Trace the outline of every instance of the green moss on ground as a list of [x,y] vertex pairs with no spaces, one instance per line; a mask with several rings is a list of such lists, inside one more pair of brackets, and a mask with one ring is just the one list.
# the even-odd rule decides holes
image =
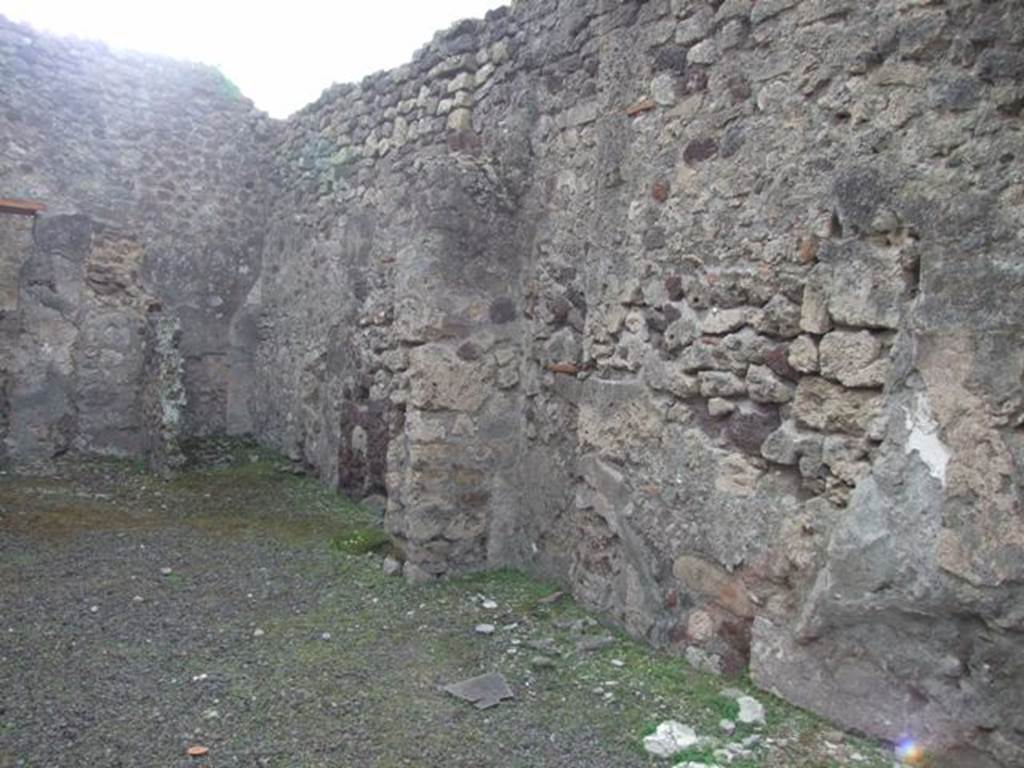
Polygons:
[[[143,534],[172,527],[222,550],[244,541],[273,542],[300,556],[311,591],[310,604],[292,610],[262,609],[256,600],[246,622],[233,618],[217,628],[224,638],[212,647],[170,652],[159,646],[104,645],[102,651],[126,664],[158,665],[183,678],[209,671],[216,679],[216,702],[193,705],[229,719],[204,722],[218,754],[261,755],[262,764],[288,766],[342,764],[356,754],[370,766],[403,766],[445,755],[504,755],[502,765],[539,765],[523,755],[522,739],[552,739],[598,751],[615,765],[671,765],[645,755],[641,739],[665,719],[676,719],[725,742],[761,735],[753,760],[732,762],[733,768],[828,768],[846,765],[889,768],[892,754],[876,743],[837,734],[831,726],[754,688],[748,680],[724,680],[693,670],[680,658],[654,650],[594,618],[568,597],[550,601],[558,587],[509,570],[475,574],[420,587],[382,574],[380,554],[389,543],[373,513],[331,492],[275,455],[246,443],[229,443],[212,452],[217,456],[165,482],[146,475],[138,465],[122,462],[74,462],[51,473],[0,478],[0,531],[63,545],[77,535],[107,532]],[[492,670],[506,674],[517,699],[484,714],[440,691],[443,685]],[[204,592],[199,584],[208,574],[176,571],[158,580],[164,599],[190,599],[202,615],[216,617],[219,595]],[[730,738],[720,733],[719,720],[737,718],[737,702],[721,693],[726,685],[752,694],[766,706],[766,727],[739,726]],[[329,759],[315,747],[343,727],[345,734],[372,734],[372,744],[349,743],[339,736]],[[0,578],[15,578],[30,561],[9,556],[0,562]],[[591,653],[576,649],[582,637],[609,635],[611,643]],[[711,748],[682,753],[677,761],[714,762]],[[296,727],[311,739],[308,752],[294,745]],[[495,624],[494,635],[476,634],[475,624]],[[533,663],[539,654],[553,660],[550,669]],[[0,721],[0,740],[16,726]],[[483,608],[484,597],[499,604],[496,611]],[[291,744],[279,755],[274,744]],[[838,750],[826,745],[841,739]]]

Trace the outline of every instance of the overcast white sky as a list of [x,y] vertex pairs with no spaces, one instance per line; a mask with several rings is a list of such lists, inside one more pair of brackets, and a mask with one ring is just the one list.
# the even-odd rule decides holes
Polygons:
[[313,100],[331,83],[358,80],[370,73],[402,64],[437,31],[464,17],[482,17],[487,10],[505,4],[502,0],[253,0],[159,0],[0,0],[0,14],[49,31],[105,41],[115,47],[162,54],[218,66],[260,108],[282,118]]

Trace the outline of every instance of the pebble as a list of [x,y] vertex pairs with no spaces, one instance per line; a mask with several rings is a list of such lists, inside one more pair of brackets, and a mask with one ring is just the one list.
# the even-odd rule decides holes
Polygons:
[[161,575],[165,576],[169,576],[173,574],[173,569],[169,567],[164,567],[160,569],[160,571]]
[[481,604],[484,609],[490,610],[494,610],[498,608],[498,604],[494,600],[486,599]]
[[719,726],[722,731],[727,734],[732,734],[736,728],[736,724],[731,720],[723,719],[719,721]]
[[325,641],[328,641],[332,639],[332,636],[330,632],[325,632],[321,634],[321,639]]
[[538,655],[531,658],[531,666],[537,669],[550,669],[555,667],[555,661],[547,656]]
[[482,635],[493,635],[496,629],[493,624],[482,623],[475,626],[475,633]]
[[739,723],[754,725],[761,725],[765,724],[765,711],[763,705],[756,699],[750,696],[741,696],[736,700],[740,708],[738,719]]
[[260,628],[256,628],[253,633],[253,636],[259,638],[259,637],[263,637],[266,633]]
[[94,614],[99,612],[99,607],[98,605],[94,605],[89,608],[90,612]]

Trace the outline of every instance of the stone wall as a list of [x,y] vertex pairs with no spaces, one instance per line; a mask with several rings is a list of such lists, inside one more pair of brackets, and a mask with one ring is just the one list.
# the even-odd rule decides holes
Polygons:
[[[752,660],[755,680],[784,696],[869,733],[961,745],[958,761],[1019,760],[1024,743],[1013,692],[1022,682],[1021,524],[1022,379],[1021,123],[1024,16],[1013,2],[715,2],[524,2],[440,34],[406,67],[332,90],[285,125],[275,152],[277,197],[261,277],[247,305],[262,322],[250,427],[346,488],[352,460],[384,467],[375,435],[387,433],[388,520],[415,579],[468,568],[525,562],[572,585],[577,596],[656,644],[677,648],[697,664],[730,672]],[[353,485],[361,493],[380,481],[361,473]]]
[[10,450],[8,439],[10,428],[10,400],[15,361],[14,353],[18,332],[19,275],[23,260],[31,247],[31,219],[19,216],[0,216],[0,462],[6,461]]
[[139,404],[146,302],[157,301],[182,322],[189,409],[185,424],[188,434],[217,433],[226,428],[230,320],[255,279],[262,245],[263,212],[268,199],[264,186],[265,142],[271,124],[214,69],[114,51],[93,43],[55,39],[0,18],[0,188],[3,196],[44,201],[49,210],[37,223],[34,243],[25,222],[4,217],[1,226],[21,232],[17,241],[2,239],[3,344],[16,360],[7,367],[7,401],[0,421],[9,421],[5,443],[18,455],[49,455],[73,448],[124,454],[138,453],[143,443]]
[[[577,597],[650,642],[685,654],[694,664],[730,674],[749,664],[758,684],[849,726],[885,738],[918,737],[959,766],[1016,765],[1024,760],[1020,691],[1024,681],[1024,515],[1021,503],[1024,430],[1023,110],[1024,10],[1018,0],[723,0],[526,0],[441,33],[405,67],[326,91],[319,101],[267,131],[241,107],[209,117],[242,126],[225,150],[254,179],[253,207],[210,208],[211,240],[246,256],[231,280],[186,280],[167,303],[188,295],[190,309],[208,306],[210,284],[232,286],[212,327],[217,356],[194,344],[211,317],[181,314],[192,386],[186,419],[209,413],[196,365],[220,366],[215,429],[255,434],[352,494],[388,494],[387,524],[403,551],[410,580],[511,563],[569,584]],[[147,255],[178,223],[166,205],[136,239]],[[158,248],[145,271],[157,296],[179,262]],[[224,230],[252,210],[265,210],[266,226]],[[201,265],[222,278],[216,258]]]
[[149,470],[155,474],[168,476],[185,466],[186,460],[182,447],[182,422],[188,405],[184,387],[184,360],[180,350],[182,331],[178,318],[164,316],[160,305],[153,305],[149,308],[144,339],[145,356],[143,363],[141,396],[143,447]]

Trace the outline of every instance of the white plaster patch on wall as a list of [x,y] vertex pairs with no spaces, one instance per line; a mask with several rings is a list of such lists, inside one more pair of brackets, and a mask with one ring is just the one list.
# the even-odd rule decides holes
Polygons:
[[938,426],[931,413],[927,398],[924,394],[919,394],[915,400],[914,406],[906,410],[906,424],[909,431],[906,447],[907,454],[916,452],[929,469],[929,473],[945,486],[946,480],[946,470],[950,457],[950,451],[938,436]]

